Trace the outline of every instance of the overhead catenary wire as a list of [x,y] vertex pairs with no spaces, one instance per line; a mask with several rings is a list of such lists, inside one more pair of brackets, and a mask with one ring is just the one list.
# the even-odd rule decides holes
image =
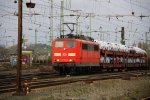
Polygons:
[[[131,18],[132,17],[128,16],[132,19],[130,20],[129,21],[126,15],[125,17],[122,13],[123,17],[118,17],[118,20],[116,17],[120,13],[115,12],[114,9],[111,9],[112,6],[114,6],[114,2],[115,1],[111,0],[112,1],[108,4],[103,5],[102,2],[100,2],[102,6],[100,7],[102,8],[99,15],[101,16],[96,16],[99,14],[95,14],[95,16],[92,20],[93,20],[92,25],[96,25],[105,27],[109,25],[112,28],[110,29],[114,29],[114,27],[122,27],[119,25],[125,25],[129,23],[131,24],[131,23],[137,27],[144,27],[149,28],[149,24],[148,26],[149,21],[140,21],[139,17],[137,15]],[[28,15],[24,15],[23,18],[23,20],[24,24],[31,24],[32,27],[33,26],[37,27],[35,26],[41,25],[41,28],[39,29],[43,29],[48,30],[49,26],[49,23],[44,20],[50,19],[48,18],[50,17],[49,14],[46,12],[49,12],[45,9],[48,9],[50,7],[48,3],[50,2],[47,0],[42,0],[39,2],[44,2],[42,3],[36,3],[37,8],[36,8],[33,10],[32,11],[28,9],[23,9],[23,13],[25,14],[29,13],[29,14],[34,12],[39,14],[38,16],[34,15],[32,16]],[[11,3],[9,3],[9,6],[0,4],[3,7],[0,7],[0,12],[3,12],[0,14],[0,18],[2,15],[4,19],[8,20],[12,20],[10,22],[8,21],[7,24],[9,23],[12,24],[16,22],[14,21],[17,21],[14,15],[14,12],[17,11],[16,7],[12,6],[11,7]],[[124,1],[129,5],[131,10],[133,10],[133,6],[135,5],[144,10],[147,10],[147,7],[145,7],[138,2],[134,1],[130,2],[132,0],[122,0]],[[53,26],[56,27],[57,27],[59,23],[60,17],[59,19],[60,14],[59,11],[54,16],[56,17],[53,17],[56,22],[57,23]],[[66,3],[68,7],[64,7],[65,12],[70,13],[74,13],[71,11],[71,7],[68,6],[70,5]],[[55,10],[59,10],[61,9],[59,3],[54,3],[53,6]],[[103,16],[102,10],[105,9],[110,13],[112,14]],[[95,0],[93,3],[93,6],[95,6],[93,10],[95,11],[93,12],[99,11],[97,10],[98,6],[95,2],[94,4]],[[81,21],[83,23],[80,23],[81,27],[84,25],[82,24],[87,24],[88,26],[88,19],[85,19],[84,23]],[[123,5],[121,5],[119,6],[123,9],[127,8]],[[31,26],[28,26],[24,26],[26,30],[27,29]],[[111,16],[110,20],[109,22],[109,17],[106,16]],[[70,2],[69,0],[66,0],[69,4]],[[24,3],[23,1],[24,7],[26,2],[24,1]],[[81,14],[84,14],[84,11],[82,11]],[[80,18],[80,20],[84,20],[83,19],[83,18]],[[7,0],[8,3],[11,0]],[[70,16],[70,19],[73,19],[73,17],[71,18]],[[146,24],[142,25],[144,24],[142,23],[148,23]],[[130,21],[133,20],[133,23]],[[94,29],[98,29],[97,27]],[[143,30],[144,32],[144,29],[140,29]],[[5,23],[5,21],[2,22]],[[56,28],[57,29],[60,27]],[[83,30],[85,29],[80,29]],[[74,1],[70,1],[72,2]],[[147,19],[149,19],[148,17]],[[139,20],[137,20],[138,18]],[[121,13],[121,10],[120,11]],[[67,17],[66,18],[67,20]],[[104,23],[101,23],[102,22]]]

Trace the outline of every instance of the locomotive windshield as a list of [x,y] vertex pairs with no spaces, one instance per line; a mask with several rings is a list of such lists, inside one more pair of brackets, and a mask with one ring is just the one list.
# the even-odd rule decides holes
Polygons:
[[[74,48],[75,46],[75,42],[73,41],[65,41],[67,42],[61,41],[56,41],[55,43],[55,47],[58,48],[64,47],[64,45],[66,45],[67,48]],[[65,44],[64,44],[64,43],[65,43]]]
[[63,41],[56,41],[55,43],[55,47],[63,47],[64,45]]
[[75,46],[75,42],[73,41],[67,41],[67,47],[69,48],[73,48]]

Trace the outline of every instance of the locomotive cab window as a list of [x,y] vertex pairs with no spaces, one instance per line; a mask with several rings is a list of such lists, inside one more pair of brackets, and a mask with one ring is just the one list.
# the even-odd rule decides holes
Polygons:
[[84,50],[97,51],[99,50],[99,46],[98,45],[88,44],[84,44],[83,42],[82,47],[83,51]]
[[84,44],[83,42],[82,47],[83,50],[88,50],[88,44]]
[[64,45],[63,41],[56,41],[55,43],[55,47],[63,47]]
[[67,46],[68,48],[72,48],[75,47],[75,42],[73,41],[67,41]]
[[93,52],[94,48],[94,45],[92,44],[88,44],[88,50],[92,50]]
[[94,51],[98,51],[99,50],[99,46],[98,45],[94,45]]

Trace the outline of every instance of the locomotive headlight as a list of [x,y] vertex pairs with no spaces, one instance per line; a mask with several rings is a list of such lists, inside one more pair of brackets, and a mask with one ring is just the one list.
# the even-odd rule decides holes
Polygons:
[[68,60],[71,62],[74,60],[70,59]]
[[59,62],[59,59],[55,60]]

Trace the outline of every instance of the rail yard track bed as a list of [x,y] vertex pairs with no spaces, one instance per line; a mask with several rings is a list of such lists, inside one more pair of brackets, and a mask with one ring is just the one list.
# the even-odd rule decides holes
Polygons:
[[117,100],[123,99],[121,100],[128,99],[141,99],[146,98],[150,96],[150,77],[149,72],[144,71],[146,72],[130,72],[126,73],[126,72],[115,73],[111,73],[97,74],[92,75],[72,76],[68,75],[61,77],[54,78],[40,79],[30,80],[28,84],[32,91],[28,94],[20,97],[21,96],[12,96],[12,92],[0,94],[0,99],[6,99],[11,100],[14,98],[15,100],[18,99],[18,100],[23,99],[36,99],[41,100],[45,99],[64,100],[68,99],[71,100],[73,99],[78,100],[82,99],[85,100],[96,100],[107,99],[105,100],[114,99],[119,99]]

